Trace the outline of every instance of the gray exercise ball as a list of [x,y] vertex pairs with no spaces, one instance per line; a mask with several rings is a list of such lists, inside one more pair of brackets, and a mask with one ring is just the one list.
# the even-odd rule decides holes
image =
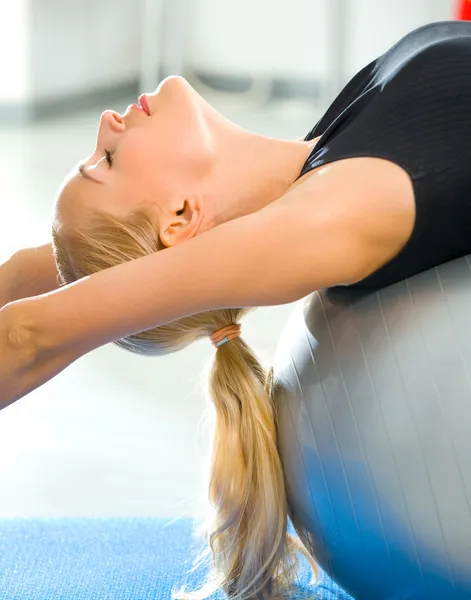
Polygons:
[[298,303],[280,339],[274,362],[279,441],[291,518],[296,531],[324,571],[357,600],[470,600],[471,596],[471,264],[466,256],[378,291],[355,291],[343,287],[316,292]]

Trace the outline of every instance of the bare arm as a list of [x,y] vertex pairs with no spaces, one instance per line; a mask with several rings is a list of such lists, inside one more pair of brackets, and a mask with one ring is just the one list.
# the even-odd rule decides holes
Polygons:
[[[357,185],[351,185],[354,171],[347,180],[351,195],[345,203],[345,186],[340,185],[337,193],[329,186],[320,185],[313,197],[311,188],[300,186],[264,209],[245,217],[226,223],[180,245],[97,273],[50,293],[8,304],[4,310],[10,324],[10,336],[24,351],[17,363],[7,355],[10,371],[0,368],[0,403],[8,405],[53,377],[84,354],[108,342],[196,313],[216,308],[271,305],[291,302],[323,287],[356,282],[378,268],[394,255],[406,238],[406,228],[391,227],[392,222],[410,221],[410,205],[405,210],[400,202],[386,203],[381,195],[381,181],[376,172],[371,175],[379,182],[377,189],[360,174]],[[32,355],[35,362],[26,368],[25,363]],[[330,174],[324,172],[320,181],[327,182]],[[346,178],[334,177],[341,184]],[[4,332],[0,326],[0,342]]]
[[24,298],[31,297],[55,290],[59,287],[57,271],[52,251],[52,245],[48,243],[38,247],[25,248],[17,252],[7,261],[0,266],[0,308],[7,304]]
[[34,367],[36,363],[36,350],[29,343],[29,334],[22,328],[17,328],[11,310],[7,309],[6,305],[22,298],[34,296],[50,291],[58,287],[56,267],[50,243],[36,248],[28,248],[18,251],[0,266],[0,408],[4,408],[44,382],[40,379],[49,380],[53,375],[50,370],[54,365],[48,365],[48,371],[38,372]]
[[44,378],[45,372],[38,372],[36,360],[37,356],[35,348],[29,342],[28,332],[21,328],[16,327],[12,312],[5,307],[0,312],[0,409],[4,408],[22,397],[52,377],[53,374],[47,376],[47,379],[41,380],[41,374]]
[[16,299],[13,296],[11,292],[14,284],[14,277],[13,275],[15,268],[13,265],[13,256],[0,265],[0,309],[6,304]]
[[[131,334],[158,326],[191,314],[219,308],[284,304],[296,300],[317,289],[338,284],[347,284],[362,278],[371,265],[371,249],[351,223],[350,215],[332,217],[331,203],[319,203],[319,208],[310,206],[307,214],[303,191],[299,189],[260,211],[226,223],[180,245],[94,274],[48,294],[22,301],[18,305],[18,319],[30,330],[37,347],[48,353],[54,349],[80,356],[102,345]],[[329,206],[322,213],[321,206]]]
[[[15,300],[23,298],[35,296],[55,290],[59,288],[58,274],[55,262],[51,242],[37,247],[25,248],[21,250],[17,253],[20,267],[26,271],[20,273],[18,278],[19,284],[15,291],[16,296]],[[28,275],[25,278],[24,274]]]
[[191,314],[217,308],[272,305],[286,303],[302,297],[316,289],[336,283],[348,283],[359,276],[361,251],[354,235],[335,235],[321,227],[314,228],[301,205],[298,210],[285,203],[224,224],[180,245],[94,274],[50,293],[10,303],[0,311],[0,339],[3,343],[0,365],[0,408],[8,406],[52,378],[81,356],[102,345],[133,333],[145,330]]

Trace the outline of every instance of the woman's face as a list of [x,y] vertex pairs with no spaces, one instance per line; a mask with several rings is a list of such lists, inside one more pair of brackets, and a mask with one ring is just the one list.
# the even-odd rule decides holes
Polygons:
[[60,222],[66,223],[68,218],[80,218],[80,210],[96,208],[119,216],[128,214],[140,203],[154,203],[157,213],[176,210],[186,187],[203,177],[208,168],[210,151],[210,143],[205,116],[212,109],[185,80],[179,77],[170,77],[163,81],[155,92],[146,96],[149,113],[135,105],[129,106],[124,116],[108,109],[102,114],[99,125],[96,146],[93,152],[80,166],[80,173],[76,171],[69,176],[60,192],[56,208],[56,215]]

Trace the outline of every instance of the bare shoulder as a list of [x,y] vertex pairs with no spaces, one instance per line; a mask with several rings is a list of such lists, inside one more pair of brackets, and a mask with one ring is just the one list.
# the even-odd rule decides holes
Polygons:
[[415,221],[415,200],[413,183],[408,173],[398,165],[385,159],[366,157],[357,157],[333,162],[313,170],[297,181],[290,193],[276,202],[292,201],[296,197],[296,208],[303,211],[307,219],[314,219],[318,224],[324,222],[334,233],[348,230],[352,236],[357,236],[365,246],[365,251],[371,253],[371,273],[394,257],[406,243],[412,233]]

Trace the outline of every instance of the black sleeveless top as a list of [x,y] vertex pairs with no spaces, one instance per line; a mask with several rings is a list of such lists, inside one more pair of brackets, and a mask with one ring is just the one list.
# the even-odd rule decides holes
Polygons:
[[413,182],[416,206],[416,219],[412,235],[403,249],[384,266],[350,288],[378,288],[391,284],[449,260],[471,253],[471,21],[445,21],[426,25],[408,34],[385,53],[365,67],[348,83],[304,140],[321,136],[302,169],[300,177],[312,169],[340,159],[355,157],[378,157],[392,161],[406,170]]

